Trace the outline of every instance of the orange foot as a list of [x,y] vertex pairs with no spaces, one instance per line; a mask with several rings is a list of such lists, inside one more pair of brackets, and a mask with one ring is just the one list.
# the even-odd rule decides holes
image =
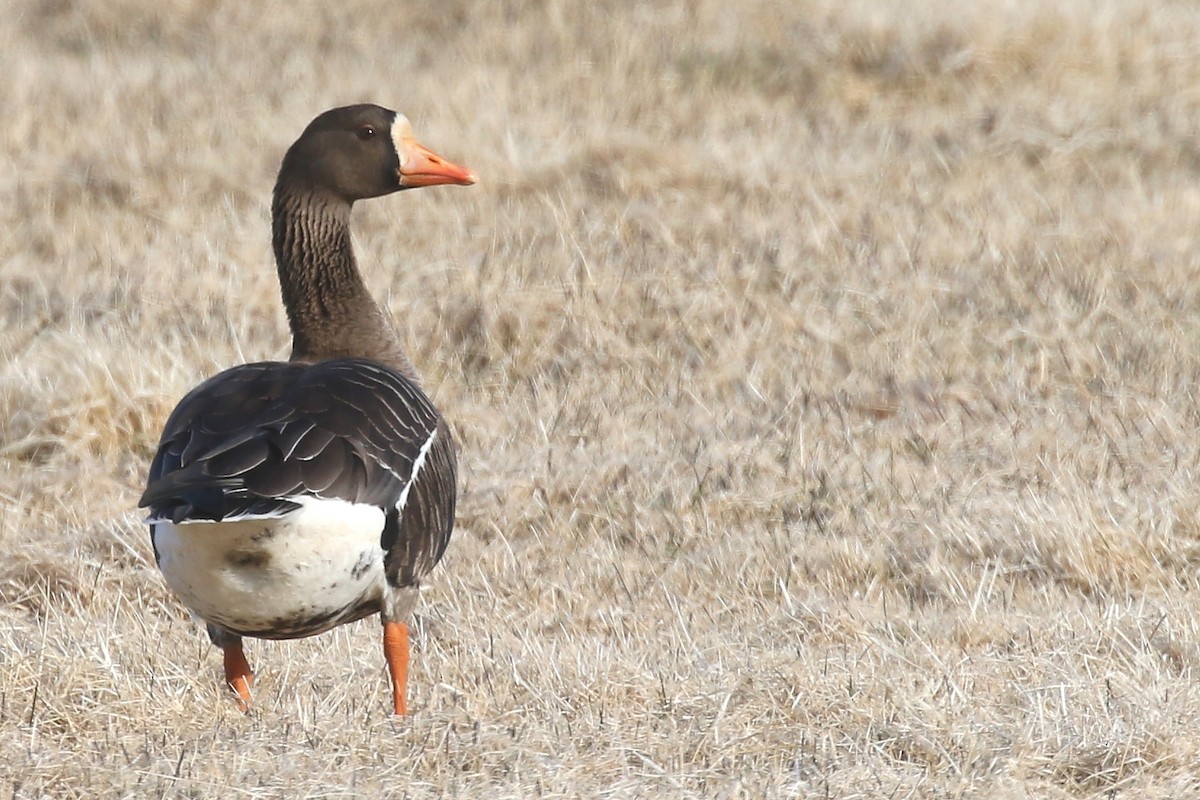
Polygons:
[[244,655],[240,642],[236,642],[227,646],[223,650],[225,678],[227,683],[237,695],[237,703],[240,710],[244,712],[248,712],[251,699],[251,688],[253,684],[253,674]]
[[387,620],[384,624],[383,644],[385,657],[389,669],[393,690],[394,714],[402,716],[407,715],[406,694],[407,676],[409,657],[409,638],[407,624]]

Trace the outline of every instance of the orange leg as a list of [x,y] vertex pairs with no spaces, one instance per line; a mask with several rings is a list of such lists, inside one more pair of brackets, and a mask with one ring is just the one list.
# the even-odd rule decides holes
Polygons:
[[409,640],[407,624],[387,620],[384,624],[383,647],[391,678],[393,691],[394,713],[402,716],[407,714],[406,693],[408,664],[409,660]]
[[248,711],[251,698],[250,690],[253,684],[253,674],[246,659],[239,640],[229,644],[223,648],[225,678],[228,685],[234,690],[238,697],[238,708],[244,712]]

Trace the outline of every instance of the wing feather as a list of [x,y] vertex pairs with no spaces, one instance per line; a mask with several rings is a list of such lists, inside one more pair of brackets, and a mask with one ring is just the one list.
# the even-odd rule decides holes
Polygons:
[[149,508],[150,520],[217,520],[285,514],[297,507],[294,498],[305,495],[374,504],[391,514],[405,495],[394,545],[388,549],[386,561],[389,578],[407,584],[419,579],[439,560],[452,527],[455,496],[455,458],[449,430],[420,387],[399,373],[366,359],[342,358],[311,365],[275,361],[239,366],[212,377],[183,398],[167,421],[140,505]]

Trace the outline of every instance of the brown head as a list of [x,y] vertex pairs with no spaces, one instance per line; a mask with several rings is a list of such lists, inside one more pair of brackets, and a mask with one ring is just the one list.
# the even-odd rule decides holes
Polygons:
[[415,141],[408,121],[403,115],[378,106],[365,104],[332,109],[317,116],[285,154],[276,183],[272,211],[273,240],[282,293],[293,335],[293,360],[317,361],[342,356],[360,356],[389,364],[416,379],[385,314],[372,299],[354,262],[349,226],[352,203],[410,188],[447,184],[470,185],[476,179],[467,169],[446,161]]
[[332,109],[321,114],[312,121],[284,156],[279,175],[279,183],[317,194],[330,194],[347,203],[380,196],[404,189],[444,184],[470,185],[476,180],[470,171],[443,159],[415,140],[408,119],[401,114],[370,103]]

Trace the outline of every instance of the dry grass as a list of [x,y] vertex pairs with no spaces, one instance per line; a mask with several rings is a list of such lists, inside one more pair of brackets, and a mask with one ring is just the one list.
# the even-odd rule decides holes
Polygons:
[[[811,2],[607,2],[279,3],[13,0],[0,34],[0,545],[0,797],[755,797],[1178,798],[1200,796],[1200,435],[1200,46],[1200,7],[1182,2]],[[361,258],[463,442],[463,491],[457,536],[421,607],[410,720],[390,720],[376,625],[367,621],[311,641],[251,645],[260,676],[255,711],[241,716],[219,684],[219,657],[157,576],[134,504],[159,427],[176,398],[203,376],[238,361],[285,355],[287,340],[269,255],[268,194],[282,150],[318,110],[365,99],[405,109],[424,140],[483,176],[471,190],[427,190],[364,205],[357,213]]]

